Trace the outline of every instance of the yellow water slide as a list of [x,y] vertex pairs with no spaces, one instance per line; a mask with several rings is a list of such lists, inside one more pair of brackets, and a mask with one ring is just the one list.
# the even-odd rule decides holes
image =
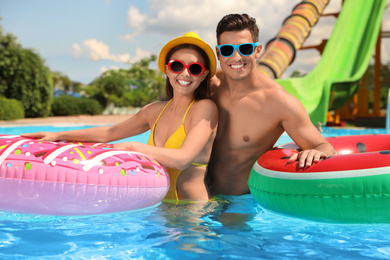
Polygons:
[[312,28],[317,22],[323,12],[329,1],[330,0],[304,0],[293,8],[291,15],[285,19],[276,37],[272,39],[266,44],[265,49],[258,62],[258,69],[264,74],[272,78],[280,78],[286,69],[293,61],[297,50],[300,49],[310,33]]

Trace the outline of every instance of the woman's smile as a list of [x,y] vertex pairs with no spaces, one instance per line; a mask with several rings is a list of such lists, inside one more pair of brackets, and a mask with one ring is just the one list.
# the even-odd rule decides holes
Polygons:
[[180,84],[179,85],[183,86],[187,86],[191,84],[193,82],[186,80],[178,80],[176,81]]

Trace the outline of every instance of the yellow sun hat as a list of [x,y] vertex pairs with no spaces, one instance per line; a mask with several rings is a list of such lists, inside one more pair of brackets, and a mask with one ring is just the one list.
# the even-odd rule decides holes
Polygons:
[[193,32],[188,32],[182,36],[174,39],[168,42],[162,49],[159,56],[158,63],[159,68],[164,74],[165,72],[165,60],[167,55],[171,49],[179,45],[184,44],[192,44],[197,46],[201,48],[207,55],[209,59],[210,67],[210,78],[215,74],[216,68],[216,60],[215,55],[211,47],[199,37],[200,36]]

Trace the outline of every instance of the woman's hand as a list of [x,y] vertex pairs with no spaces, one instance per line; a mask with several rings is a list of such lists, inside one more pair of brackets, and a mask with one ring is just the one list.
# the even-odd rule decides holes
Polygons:
[[130,151],[141,152],[139,146],[140,148],[141,143],[137,142],[124,142],[120,143],[117,143],[113,144],[113,148],[116,149],[126,150]]
[[37,132],[35,133],[22,133],[21,136],[22,137],[30,138],[35,139],[37,139],[41,141],[57,141],[57,134],[54,132]]

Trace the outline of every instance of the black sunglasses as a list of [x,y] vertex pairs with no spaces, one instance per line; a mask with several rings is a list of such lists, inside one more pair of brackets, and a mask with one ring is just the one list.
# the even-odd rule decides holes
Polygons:
[[235,45],[229,44],[217,45],[219,52],[223,57],[228,57],[232,56],[236,48],[237,50],[238,48],[239,53],[244,56],[248,56],[253,54],[255,47],[259,45],[259,42],[255,42],[257,43],[246,43]]

